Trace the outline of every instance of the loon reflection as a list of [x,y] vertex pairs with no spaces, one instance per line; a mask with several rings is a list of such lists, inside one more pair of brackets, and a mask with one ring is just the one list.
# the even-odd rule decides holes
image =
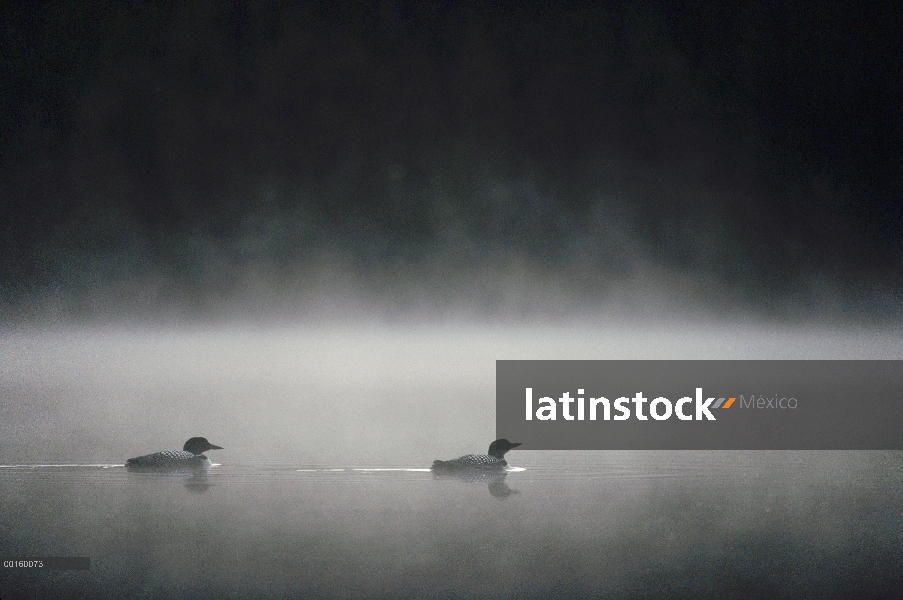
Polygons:
[[203,470],[211,467],[212,463],[203,453],[208,450],[222,449],[221,447],[211,444],[205,437],[194,437],[185,442],[182,451],[163,451],[128,459],[125,466],[130,470],[166,471],[185,470]]
[[207,472],[206,469],[199,469],[194,472],[185,480],[184,486],[187,491],[195,494],[206,492],[212,485],[208,480]]
[[507,470],[503,468],[494,470],[486,469],[432,469],[434,479],[441,480],[456,480],[474,484],[487,483],[490,494],[496,498],[503,499],[511,495],[520,493],[519,491],[509,487],[505,481],[508,474]]

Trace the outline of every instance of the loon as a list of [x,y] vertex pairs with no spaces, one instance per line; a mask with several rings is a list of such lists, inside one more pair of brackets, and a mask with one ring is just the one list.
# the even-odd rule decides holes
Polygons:
[[488,454],[484,455],[467,455],[454,459],[446,461],[438,460],[434,461],[431,469],[434,471],[446,471],[485,469],[503,469],[508,465],[504,458],[505,453],[514,448],[522,444],[509,442],[507,439],[499,439],[492,442],[489,447]]
[[202,468],[210,464],[209,459],[202,454],[208,450],[222,449],[221,447],[211,444],[205,437],[194,437],[185,442],[182,451],[164,451],[128,459],[125,465],[127,468],[140,469],[166,469],[189,468]]

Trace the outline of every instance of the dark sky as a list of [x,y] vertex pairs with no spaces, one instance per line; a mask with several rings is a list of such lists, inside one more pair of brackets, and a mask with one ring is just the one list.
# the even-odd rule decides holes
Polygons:
[[821,307],[826,296],[844,312],[887,311],[903,289],[903,61],[901,12],[889,4],[867,7],[842,3],[751,3],[714,9],[705,3],[461,3],[435,2],[331,3],[147,2],[0,3],[0,309],[8,320],[52,297],[73,313],[101,312],[132,302],[210,306],[210,300],[248,295],[304,297],[315,284],[311,272],[330,264],[356,281],[358,295],[396,298],[415,281],[422,296],[453,296],[457,287],[518,271],[597,303],[624,282],[652,272],[743,306],[770,311],[788,304]]

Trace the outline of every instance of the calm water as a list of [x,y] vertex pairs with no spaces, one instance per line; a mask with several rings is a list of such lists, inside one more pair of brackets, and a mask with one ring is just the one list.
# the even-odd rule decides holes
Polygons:
[[[501,479],[438,479],[424,469],[433,461],[486,450],[495,433],[495,363],[496,359],[704,358],[903,358],[903,337],[898,330],[815,329],[673,322],[652,325],[626,322],[594,325],[495,326],[458,324],[280,327],[111,327],[0,331],[0,554],[4,557],[89,556],[90,571],[0,572],[0,598],[483,598],[603,597],[608,598],[812,598],[891,597],[903,588],[903,453],[777,452],[540,452],[518,448],[507,455],[510,463],[522,468]],[[121,465],[129,457],[180,446],[195,435],[225,448],[208,454],[218,465],[203,477],[127,472]]]
[[4,466],[0,469],[0,554],[7,556],[89,556],[91,571],[1,572],[0,598],[35,597],[157,598],[422,597],[791,598],[894,597],[903,591],[903,458],[899,453],[801,452],[637,452],[553,453],[513,451],[508,462],[523,468],[496,479],[437,478],[421,465],[369,465],[224,462],[203,475],[131,473],[114,465]]

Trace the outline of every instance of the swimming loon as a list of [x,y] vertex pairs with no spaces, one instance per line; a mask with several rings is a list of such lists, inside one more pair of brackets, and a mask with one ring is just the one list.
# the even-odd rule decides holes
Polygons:
[[182,451],[164,451],[128,459],[125,466],[129,468],[152,468],[156,469],[179,468],[195,468],[210,465],[209,459],[202,454],[207,450],[222,449],[221,447],[211,444],[205,437],[194,437],[185,442]]
[[514,448],[521,445],[521,443],[512,443],[505,439],[500,439],[492,442],[489,447],[488,455],[467,455],[447,461],[435,460],[432,466],[432,470],[437,471],[469,470],[478,469],[502,469],[508,465],[504,458],[505,453]]

